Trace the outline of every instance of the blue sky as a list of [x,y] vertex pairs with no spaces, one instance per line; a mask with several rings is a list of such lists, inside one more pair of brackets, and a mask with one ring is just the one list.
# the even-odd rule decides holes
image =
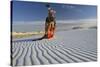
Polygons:
[[[18,1],[13,1],[12,9],[13,13],[12,11],[12,17],[13,23],[18,22],[16,23],[20,22],[24,22],[23,21],[27,23],[29,22],[38,21],[45,21],[45,19],[47,16],[47,7],[44,6],[48,3],[33,2]],[[54,3],[50,3],[50,5],[56,12],[56,20],[73,20],[88,19],[96,19],[97,17],[97,8],[96,6],[82,5],[67,4],[60,4]]]

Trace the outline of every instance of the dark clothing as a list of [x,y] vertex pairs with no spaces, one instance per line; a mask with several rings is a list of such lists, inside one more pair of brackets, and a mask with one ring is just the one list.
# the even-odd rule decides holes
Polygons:
[[53,23],[54,25],[54,29],[56,26],[55,18],[53,17],[48,17],[46,18],[45,27],[45,33],[47,31],[48,27],[51,22],[55,22]]
[[46,22],[51,23],[49,22],[55,21],[55,18],[53,17],[47,17],[46,20]]
[[56,26],[56,22],[54,17],[47,17],[46,19],[45,26],[48,26],[49,23],[54,22],[54,26]]

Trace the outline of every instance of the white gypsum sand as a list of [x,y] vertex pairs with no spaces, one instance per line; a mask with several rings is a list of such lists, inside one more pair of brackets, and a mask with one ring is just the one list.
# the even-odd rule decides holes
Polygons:
[[67,63],[85,62],[96,61],[97,61],[97,30],[95,29],[81,29],[79,30],[74,30],[64,31],[56,32],[55,37],[49,40],[48,39],[44,39],[35,41],[18,41],[16,40],[12,42],[12,58],[13,66],[32,65],[49,64]]

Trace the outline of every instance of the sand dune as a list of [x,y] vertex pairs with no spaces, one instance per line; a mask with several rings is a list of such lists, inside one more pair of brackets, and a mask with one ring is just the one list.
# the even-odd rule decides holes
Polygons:
[[[37,35],[43,35],[45,32],[44,32],[44,25],[31,25],[32,27],[34,27],[34,28],[32,28],[32,30],[31,31],[28,31],[26,29],[23,29],[24,28],[23,25],[21,27],[23,27],[23,28],[20,28],[19,25],[18,28],[17,28],[18,30],[16,30],[12,32],[12,37],[13,37],[13,39],[18,39],[18,38],[22,38],[23,39],[23,38],[28,38],[28,37],[37,36]],[[77,29],[82,29],[83,30],[83,29],[97,29],[97,25],[96,22],[92,22],[92,23],[87,22],[87,23],[85,22],[85,23],[59,23],[56,25],[57,27],[56,27],[56,32],[59,32],[59,31],[61,32],[61,31],[77,30]],[[37,31],[34,30],[35,28],[34,26],[38,27],[38,29],[36,28]],[[30,30],[31,28],[28,28]],[[18,32],[15,32],[15,31],[18,31]],[[18,29],[19,27],[20,29]],[[30,26],[27,26],[30,27]],[[16,27],[14,28],[15,29]],[[20,31],[20,30],[22,30]],[[19,31],[18,31],[19,30]],[[23,31],[22,31],[23,30]]]
[[48,40],[49,39],[45,39],[34,41],[28,40],[30,41],[17,41],[17,40],[12,42],[12,53],[13,51],[12,55],[13,59],[12,58],[13,66],[18,66],[27,65],[25,66],[32,65],[48,64],[69,63],[82,62],[97,61],[97,52],[96,48],[97,50],[96,35],[97,37],[96,33],[96,29],[89,29],[87,30],[79,30],[67,31],[57,32],[55,36],[55,38]]

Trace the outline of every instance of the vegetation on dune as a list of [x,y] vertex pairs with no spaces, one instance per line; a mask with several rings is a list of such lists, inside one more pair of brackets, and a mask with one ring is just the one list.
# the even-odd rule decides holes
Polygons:
[[36,35],[41,35],[45,33],[40,31],[38,32],[12,32],[12,38],[19,38],[30,37]]

